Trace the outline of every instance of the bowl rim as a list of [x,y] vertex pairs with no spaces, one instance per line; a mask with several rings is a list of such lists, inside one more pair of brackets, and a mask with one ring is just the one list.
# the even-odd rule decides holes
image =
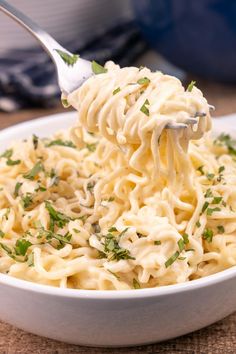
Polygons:
[[93,290],[75,289],[54,287],[50,285],[39,284],[0,273],[0,287],[3,285],[22,290],[45,295],[59,297],[78,299],[108,300],[133,299],[160,297],[168,295],[175,295],[181,293],[189,292],[207,287],[213,286],[235,278],[236,278],[236,266],[232,266],[232,267],[214,274],[206,276],[202,278],[181,283],[151,288],[120,290]]
[[[78,289],[60,288],[49,285],[40,284],[13,277],[6,274],[0,273],[0,286],[7,286],[14,288],[44,295],[69,298],[105,300],[134,299],[142,298],[159,297],[187,292],[218,284],[236,278],[236,265],[229,268],[208,276],[198,279],[176,284],[150,288],[123,290],[90,290]],[[24,130],[24,128],[30,125],[41,126],[56,118],[64,119],[66,117],[70,119],[75,118],[75,112],[62,112],[22,122],[6,128],[0,131],[0,141],[2,134],[9,133],[10,135],[17,129],[18,133]],[[225,124],[233,122],[231,120],[236,118],[236,114],[231,114],[223,118]],[[222,121],[221,118],[217,118],[217,122]]]

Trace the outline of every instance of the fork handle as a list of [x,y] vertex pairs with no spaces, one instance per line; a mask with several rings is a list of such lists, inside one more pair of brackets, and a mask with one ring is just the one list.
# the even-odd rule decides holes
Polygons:
[[1,10],[10,17],[17,22],[29,32],[39,41],[42,46],[48,53],[50,55],[54,62],[58,62],[58,56],[55,50],[55,49],[59,49],[70,54],[71,54],[69,51],[64,48],[53,38],[38,25],[28,17],[16,8],[4,0],[0,0],[0,10]]

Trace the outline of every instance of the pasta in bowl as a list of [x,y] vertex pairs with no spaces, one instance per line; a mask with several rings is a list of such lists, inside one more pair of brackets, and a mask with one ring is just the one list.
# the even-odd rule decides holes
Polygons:
[[[69,113],[25,123],[1,132],[0,185],[0,254],[1,318],[31,332],[76,344],[113,346],[142,344],[167,339],[198,329],[223,317],[235,310],[234,298],[236,291],[234,266],[236,261],[235,244],[235,142],[228,133],[233,118],[216,119],[215,129],[227,131],[212,138],[209,133],[211,126],[209,106],[199,89],[192,82],[186,90],[177,79],[160,73],[151,73],[147,68],[120,68],[112,63],[107,63],[105,68],[98,66],[96,75],[62,102],[73,105],[78,112],[78,119]],[[192,123],[178,130],[168,129],[168,124],[181,124],[187,120]],[[106,328],[106,336],[101,336],[100,328]],[[23,303],[27,301],[26,317]]]

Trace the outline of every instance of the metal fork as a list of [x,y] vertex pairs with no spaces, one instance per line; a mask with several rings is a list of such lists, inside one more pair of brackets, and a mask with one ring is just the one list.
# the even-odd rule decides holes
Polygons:
[[[65,98],[70,93],[81,86],[87,79],[93,75],[92,64],[90,61],[83,59],[78,56],[73,54],[63,47],[51,36],[27,16],[6,1],[4,0],[0,0],[0,9],[6,14],[17,22],[35,37],[52,59],[55,65],[57,73],[59,86]],[[180,129],[185,128],[198,122],[197,118],[190,118],[180,123],[168,123],[165,128],[172,129]]]

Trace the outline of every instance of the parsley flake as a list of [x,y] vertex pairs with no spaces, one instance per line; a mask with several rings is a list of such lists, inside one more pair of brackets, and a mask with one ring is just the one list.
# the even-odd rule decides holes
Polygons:
[[187,91],[190,92],[191,92],[193,88],[196,83],[196,81],[191,81],[187,88]]
[[75,54],[71,54],[61,50],[57,49],[55,49],[58,54],[59,54],[62,59],[68,66],[72,66],[76,63],[79,58],[79,55]]
[[38,161],[31,170],[24,174],[23,177],[27,179],[34,180],[34,179],[39,173],[40,172],[44,170],[44,168],[41,162],[42,161]]
[[93,73],[97,75],[98,74],[106,73],[107,71],[107,69],[103,67],[103,66],[99,64],[95,61],[92,61],[92,69]]
[[220,225],[219,226],[218,224],[217,229],[220,234],[223,234],[225,231],[224,226]]
[[140,289],[141,287],[138,281],[134,278],[133,281],[133,288],[136,289]]
[[121,91],[120,87],[116,88],[113,92],[113,96],[114,95]]
[[213,231],[211,229],[207,228],[206,228],[203,233],[202,236],[203,234],[203,239],[210,243],[211,242],[212,242],[213,235]]
[[144,78],[140,78],[137,82],[138,84],[143,85],[148,85],[150,83],[150,79],[146,77],[142,77]]
[[57,146],[61,146],[73,148],[76,148],[76,146],[72,141],[68,140],[69,141],[64,141],[61,139],[58,139],[54,140],[47,144],[46,147]]
[[146,115],[147,116],[149,116],[149,110],[147,106],[148,105],[150,105],[150,103],[148,99],[146,99],[144,103],[140,109],[140,111]]

